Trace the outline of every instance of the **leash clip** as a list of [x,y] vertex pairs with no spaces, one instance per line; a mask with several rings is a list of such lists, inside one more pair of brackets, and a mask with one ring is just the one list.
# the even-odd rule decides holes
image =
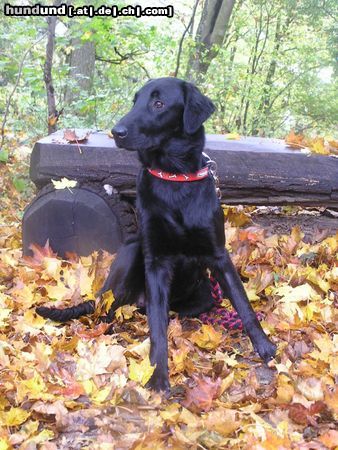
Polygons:
[[207,165],[212,176],[215,184],[215,189],[218,199],[221,199],[222,195],[221,191],[219,187],[219,178],[217,174],[217,165],[216,161],[212,160],[209,156],[209,155],[204,152],[202,152],[202,154],[207,160],[206,165]]

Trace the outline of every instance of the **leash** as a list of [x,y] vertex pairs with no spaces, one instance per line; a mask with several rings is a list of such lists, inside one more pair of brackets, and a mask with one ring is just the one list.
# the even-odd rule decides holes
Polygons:
[[[225,329],[243,331],[243,324],[238,314],[235,310],[230,310],[225,307],[222,304],[224,296],[221,288],[217,280],[210,275],[211,296],[212,295],[214,303],[210,311],[203,313],[199,315],[199,319],[205,324],[213,325],[219,325]],[[256,312],[257,319],[260,321],[264,319],[264,314],[261,312]]]

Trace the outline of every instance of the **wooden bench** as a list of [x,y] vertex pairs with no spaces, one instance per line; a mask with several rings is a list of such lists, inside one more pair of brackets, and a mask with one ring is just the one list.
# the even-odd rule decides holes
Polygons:
[[[48,238],[53,249],[63,256],[67,250],[82,254],[87,254],[96,249],[101,248],[114,252],[129,233],[135,232],[136,226],[134,207],[136,192],[136,177],[140,167],[136,152],[130,152],[116,147],[114,141],[104,133],[96,132],[91,134],[85,143],[69,143],[63,139],[63,132],[60,131],[38,141],[35,145],[31,156],[30,175],[38,190],[37,196],[26,209],[23,220],[23,247],[25,255],[29,253],[29,246],[33,241],[43,246]],[[314,206],[323,205],[334,209],[338,208],[338,158],[312,154],[308,155],[288,147],[281,140],[258,138],[242,138],[238,140],[227,140],[223,135],[207,135],[205,151],[217,164],[223,203],[230,205],[295,205]],[[77,187],[70,190],[55,190],[50,180],[63,177],[78,181]],[[337,218],[329,225],[338,228]]]

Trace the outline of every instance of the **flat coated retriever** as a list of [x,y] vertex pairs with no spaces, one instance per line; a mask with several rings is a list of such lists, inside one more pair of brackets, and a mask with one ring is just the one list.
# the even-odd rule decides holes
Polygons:
[[[207,160],[203,153],[205,138],[203,123],[214,111],[214,104],[192,84],[176,78],[162,78],[149,81],[135,96],[133,108],[115,126],[112,131],[117,146],[132,151],[137,151],[142,165],[137,182],[137,208],[139,229],[138,235],[126,242],[119,251],[101,292],[111,289],[116,299],[107,319],[112,319],[114,310],[121,305],[135,303],[145,307],[150,330],[151,348],[150,358],[155,370],[148,384],[152,389],[169,391],[167,330],[169,309],[178,312],[180,316],[195,316],[207,311],[213,306],[208,270],[218,280],[224,293],[230,300],[239,315],[255,349],[266,363],[275,356],[276,347],[265,334],[249,302],[242,283],[225,247],[223,212],[216,194],[214,179],[207,166]],[[63,321],[90,311],[68,308],[62,316],[59,310],[39,308],[38,312],[44,316]]]

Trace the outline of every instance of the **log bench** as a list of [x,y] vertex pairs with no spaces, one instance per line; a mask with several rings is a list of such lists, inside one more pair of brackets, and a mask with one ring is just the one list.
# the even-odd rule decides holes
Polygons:
[[[23,254],[30,254],[29,245],[34,242],[43,246],[48,238],[53,250],[63,257],[68,250],[85,256],[100,248],[114,253],[125,238],[136,230],[136,220],[134,208],[136,192],[136,178],[140,165],[136,153],[117,148],[113,139],[101,132],[93,132],[84,143],[69,143],[63,139],[63,132],[59,131],[36,142],[31,155],[30,176],[38,191],[36,198],[26,208],[23,219]],[[313,154],[308,155],[288,147],[281,140],[249,137],[236,140],[227,140],[223,135],[207,135],[205,151],[217,164],[223,203],[229,205],[286,205],[325,206],[338,209],[338,158]],[[70,189],[56,190],[51,182],[63,177],[77,181],[77,186]],[[333,219],[328,226],[338,230],[338,219]]]

